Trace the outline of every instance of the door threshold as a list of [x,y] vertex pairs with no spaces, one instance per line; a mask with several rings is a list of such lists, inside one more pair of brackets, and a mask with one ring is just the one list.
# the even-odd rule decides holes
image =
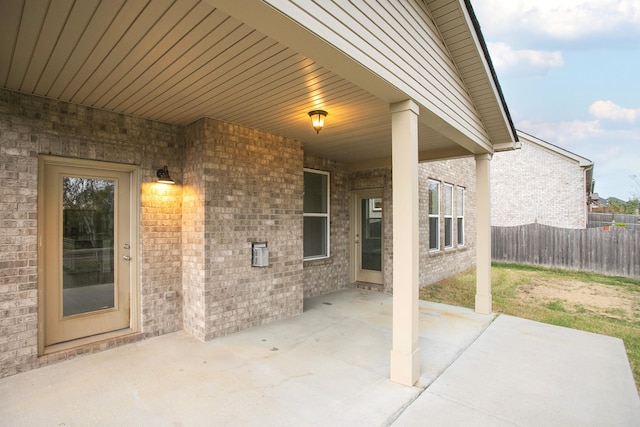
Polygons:
[[359,281],[353,282],[353,286],[357,289],[374,290],[372,291],[384,292],[384,285],[382,284],[367,282]]
[[44,356],[52,354],[94,345],[98,343],[110,341],[117,341],[117,340],[130,335],[138,335],[142,336],[142,334],[137,332],[130,328],[127,328],[78,339],[50,345],[45,347],[41,356]]

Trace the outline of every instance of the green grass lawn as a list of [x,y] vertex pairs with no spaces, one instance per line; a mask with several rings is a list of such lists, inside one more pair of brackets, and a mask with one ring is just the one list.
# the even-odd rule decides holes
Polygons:
[[[590,273],[560,270],[524,265],[493,263],[492,268],[492,283],[493,311],[532,320],[621,338],[624,342],[638,390],[640,390],[640,279],[606,276]],[[475,270],[469,270],[424,288],[420,289],[420,299],[473,308],[475,297]]]

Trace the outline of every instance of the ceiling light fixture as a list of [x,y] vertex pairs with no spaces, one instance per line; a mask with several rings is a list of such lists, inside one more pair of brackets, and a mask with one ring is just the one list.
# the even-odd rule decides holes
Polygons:
[[323,128],[325,119],[328,114],[326,111],[322,110],[313,110],[308,113],[309,117],[311,118],[313,127],[316,132],[319,133],[322,128]]

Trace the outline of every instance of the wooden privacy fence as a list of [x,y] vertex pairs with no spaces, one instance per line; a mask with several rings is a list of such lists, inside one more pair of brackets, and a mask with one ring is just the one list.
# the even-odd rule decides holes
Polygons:
[[619,224],[623,224],[628,228],[635,229],[636,231],[640,231],[640,215],[623,214],[613,213],[603,213],[589,212],[588,217],[587,228],[595,228]]
[[492,260],[499,261],[532,264],[630,277],[640,277],[640,231],[623,227],[576,229],[564,229],[538,224],[531,224],[515,227],[492,227]]

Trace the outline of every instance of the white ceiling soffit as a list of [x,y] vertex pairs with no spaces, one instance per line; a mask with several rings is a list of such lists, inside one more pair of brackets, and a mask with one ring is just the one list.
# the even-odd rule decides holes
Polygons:
[[[388,103],[340,77],[322,66],[256,31],[206,3],[193,0],[154,0],[149,2],[118,0],[51,0],[3,0],[0,7],[0,84],[7,89],[170,123],[186,125],[204,116],[241,124],[303,141],[306,152],[348,163],[362,162],[389,157],[391,153],[391,123]],[[419,130],[421,158],[427,160],[443,156],[458,156],[467,153],[446,137],[423,125]],[[329,112],[324,129],[316,135],[306,112],[322,107]]]

